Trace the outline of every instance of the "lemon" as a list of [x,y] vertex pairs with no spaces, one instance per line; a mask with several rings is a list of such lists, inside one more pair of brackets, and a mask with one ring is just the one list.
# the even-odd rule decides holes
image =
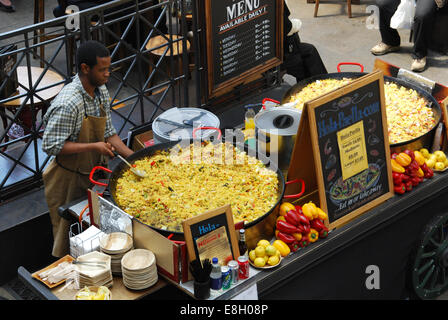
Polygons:
[[266,255],[265,250],[266,249],[262,246],[257,246],[255,249],[255,253],[257,257],[264,257]]
[[421,150],[420,148],[420,153],[427,159],[428,159],[430,154],[428,150],[429,149],[423,148]]
[[272,255],[274,256],[269,257],[268,262],[267,261],[268,265],[273,266],[278,264],[279,262],[279,257],[276,255]]
[[258,246],[266,247],[270,245],[270,242],[267,240],[263,239],[261,240],[257,243],[257,247]]
[[434,154],[430,154],[429,159],[433,159],[436,163],[437,161],[437,156]]
[[438,162],[444,162],[446,158],[446,156],[444,152],[439,150],[440,151],[435,151],[434,154],[435,155]]
[[250,250],[249,255],[250,260],[253,262],[257,256],[256,255],[255,250]]
[[262,258],[264,258],[266,264],[268,262],[269,256],[266,255]]
[[433,168],[434,168],[436,161],[433,159],[428,159],[425,161],[427,166],[432,169]]
[[445,167],[448,167],[448,160],[447,158],[444,162]]
[[276,254],[279,258],[280,260],[281,254],[280,249],[279,251],[277,248]]
[[436,171],[437,170],[442,170],[446,167],[445,166],[443,162],[436,162],[434,167]]
[[98,294],[97,292],[93,298],[93,300],[105,300],[105,296],[104,293]]
[[270,245],[265,248],[266,255],[271,256],[275,255],[277,251],[277,250],[274,246]]
[[264,267],[266,263],[265,259],[262,257],[257,257],[254,261],[254,265],[257,267]]

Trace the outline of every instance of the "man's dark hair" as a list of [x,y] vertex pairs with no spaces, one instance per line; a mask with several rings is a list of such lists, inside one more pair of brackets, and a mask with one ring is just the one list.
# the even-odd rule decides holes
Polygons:
[[87,64],[92,69],[97,63],[97,57],[109,57],[110,53],[108,49],[101,43],[93,40],[90,40],[83,43],[78,47],[76,57],[77,55],[77,70],[81,72],[81,64],[83,63]]

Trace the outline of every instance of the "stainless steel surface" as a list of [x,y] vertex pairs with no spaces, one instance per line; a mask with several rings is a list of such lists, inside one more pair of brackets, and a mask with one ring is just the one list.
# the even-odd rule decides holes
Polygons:
[[294,146],[301,115],[301,111],[300,110],[288,107],[277,107],[258,113],[255,117],[255,125],[259,150],[264,154],[269,155],[270,159],[277,159],[277,164],[280,170],[284,171],[288,169],[292,152]]

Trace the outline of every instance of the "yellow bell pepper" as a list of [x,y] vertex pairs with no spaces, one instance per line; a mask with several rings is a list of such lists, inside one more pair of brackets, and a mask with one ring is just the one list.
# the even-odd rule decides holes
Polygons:
[[419,178],[424,177],[424,173],[421,167],[419,167],[419,169],[417,171],[417,175]]
[[415,159],[420,166],[422,166],[426,161],[425,157],[423,155],[420,151],[414,151],[414,153]]
[[280,216],[282,216],[286,215],[287,212],[291,210],[295,210],[295,206],[291,203],[287,202],[283,202],[280,206],[279,213]]
[[318,240],[319,236],[319,232],[316,230],[312,228],[310,228],[310,231],[307,235],[308,241],[311,243],[316,242]]
[[395,172],[400,173],[404,173],[405,171],[404,167],[403,167],[397,162],[393,159],[391,159],[391,163],[392,171]]
[[283,257],[287,256],[290,252],[290,249],[286,243],[278,239],[274,241],[272,245],[277,249],[278,249],[282,257]]
[[324,220],[324,221],[328,219],[328,217],[327,213],[324,212],[321,208],[317,207],[316,209],[318,216],[318,218]]
[[316,205],[312,202],[308,202],[302,206],[302,211],[305,216],[306,217],[310,220],[314,219],[317,214],[317,209]]

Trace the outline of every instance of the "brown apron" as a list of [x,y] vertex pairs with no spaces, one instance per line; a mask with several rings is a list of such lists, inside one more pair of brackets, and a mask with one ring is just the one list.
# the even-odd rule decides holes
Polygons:
[[[43,174],[43,180],[45,188],[45,195],[53,228],[53,233],[54,241],[52,255],[56,257],[61,257],[69,253],[69,235],[70,221],[61,217],[58,212],[59,207],[64,205],[76,199],[83,197],[87,195],[87,189],[90,187],[89,174],[93,167],[99,165],[103,165],[106,163],[104,156],[96,152],[85,152],[76,154],[58,155],[49,165],[45,170]],[[100,106],[101,113],[100,117],[90,116],[86,116],[83,120],[77,143],[91,143],[104,141],[104,137],[106,124],[106,115],[104,109]]]

